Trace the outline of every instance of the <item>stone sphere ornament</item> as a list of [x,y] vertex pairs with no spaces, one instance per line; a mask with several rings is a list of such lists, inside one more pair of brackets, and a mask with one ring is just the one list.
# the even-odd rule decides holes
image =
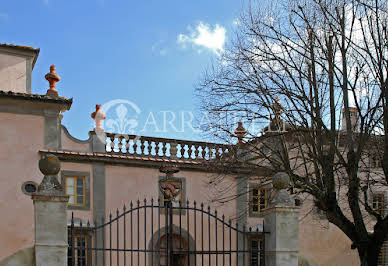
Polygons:
[[273,187],[278,190],[285,189],[289,187],[290,182],[290,178],[288,174],[284,172],[278,172],[273,176],[272,181]]
[[39,160],[39,168],[41,172],[45,175],[56,175],[59,173],[60,169],[60,162],[58,158],[55,155],[49,154],[47,155],[46,155]]

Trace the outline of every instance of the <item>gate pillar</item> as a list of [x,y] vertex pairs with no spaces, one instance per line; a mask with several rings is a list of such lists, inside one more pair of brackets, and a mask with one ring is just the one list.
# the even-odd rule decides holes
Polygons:
[[66,211],[69,197],[65,195],[62,188],[57,179],[57,175],[60,169],[60,164],[58,158],[53,155],[48,155],[39,160],[39,167],[44,176],[42,181],[38,188],[38,191],[32,194],[32,198],[34,205],[35,235],[35,258],[36,266],[63,266],[67,265],[67,251],[68,247],[67,236],[67,215]]
[[287,192],[285,188],[287,188],[289,183],[289,178],[287,174],[283,173],[277,173],[273,178],[272,182],[275,190],[275,194],[268,209],[264,210],[263,214],[264,218],[265,232],[269,232],[269,234],[265,236],[265,266],[298,266],[299,246],[298,236],[299,234],[299,207],[296,207],[294,201]]

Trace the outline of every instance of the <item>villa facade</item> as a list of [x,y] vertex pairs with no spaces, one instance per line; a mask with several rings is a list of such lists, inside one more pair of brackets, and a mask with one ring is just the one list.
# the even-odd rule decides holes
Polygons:
[[[23,250],[28,251],[34,244],[34,208],[30,195],[36,191],[42,179],[38,166],[39,158],[53,154],[60,160],[61,166],[58,180],[69,198],[67,214],[69,228],[73,226],[87,225],[91,227],[108,221],[139,205],[164,205],[167,200],[162,192],[161,186],[165,179],[165,174],[160,171],[167,164],[178,168],[168,181],[178,190],[172,202],[176,208],[196,204],[199,210],[202,205],[209,213],[232,223],[262,233],[255,237],[245,239],[243,244],[251,248],[256,247],[261,252],[267,252],[269,247],[264,248],[260,238],[266,230],[262,213],[268,208],[271,185],[264,187],[256,180],[268,174],[263,170],[254,178],[246,176],[244,169],[227,172],[223,177],[229,193],[240,196],[223,204],[213,200],[216,192],[209,183],[218,173],[210,168],[206,162],[237,147],[222,144],[161,138],[116,134],[99,130],[97,121],[95,130],[91,128],[88,140],[77,140],[61,123],[62,116],[71,111],[72,99],[61,97],[60,87],[51,86],[46,95],[33,94],[31,87],[31,74],[40,51],[29,47],[7,45],[0,45],[0,142],[2,151],[0,155],[0,208],[2,215],[0,222],[0,265],[11,256]],[[299,231],[295,232],[298,245],[288,252],[298,255],[300,265],[359,265],[357,251],[351,249],[351,241],[334,225],[329,223],[323,214],[313,210],[312,201],[298,199],[296,203],[299,214]],[[164,235],[157,218],[165,219],[167,214],[157,214],[159,209],[145,209],[146,217],[139,215],[133,222],[133,232],[141,232],[142,237],[137,237],[134,246],[150,250],[157,243],[162,243]],[[206,242],[215,234],[223,235],[222,224],[213,219],[205,222],[201,234],[185,227],[186,233],[175,241],[186,248],[200,247],[205,244],[221,249],[224,243],[220,237],[211,244]],[[124,233],[113,223],[113,236],[110,240],[108,229],[97,238],[88,231],[76,231],[74,241],[83,246],[96,241],[97,245],[122,242],[123,238],[117,238]],[[173,223],[177,226],[182,218],[184,223],[193,225],[197,216],[188,216],[193,211],[187,210],[173,214]],[[377,209],[385,210],[387,196],[383,191],[375,203]],[[139,261],[140,265],[152,265],[150,256],[135,258],[134,266]],[[81,253],[75,259],[78,266],[92,259]],[[204,258],[205,263],[216,265],[217,255]],[[252,265],[263,264],[259,257],[246,259]],[[123,265],[123,257],[118,258],[113,255],[114,265]],[[58,76],[53,68],[46,79],[54,80]],[[127,231],[126,244],[130,245],[131,233]],[[97,253],[96,260],[108,259]],[[230,248],[237,248],[239,242],[234,241]],[[158,258],[152,259],[154,265],[166,265],[157,263]],[[87,113],[78,116],[91,116]]]

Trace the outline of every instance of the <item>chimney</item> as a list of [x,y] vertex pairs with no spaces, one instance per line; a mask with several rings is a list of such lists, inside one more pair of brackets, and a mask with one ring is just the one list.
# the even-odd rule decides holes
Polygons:
[[[349,107],[350,117],[351,125],[353,132],[358,132],[357,119],[358,121],[358,112],[357,108],[353,107]],[[346,129],[346,121],[345,110],[343,107],[342,112],[342,130],[345,131]]]

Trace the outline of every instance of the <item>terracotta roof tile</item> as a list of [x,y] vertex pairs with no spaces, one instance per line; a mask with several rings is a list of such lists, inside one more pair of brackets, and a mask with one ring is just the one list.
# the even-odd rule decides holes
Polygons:
[[32,47],[19,45],[8,44],[4,43],[0,43],[0,47],[10,48],[14,48],[18,49],[31,51],[35,52],[39,52],[40,51],[39,47],[38,49]]
[[107,154],[101,153],[79,152],[66,151],[58,150],[51,150],[43,149],[38,152],[47,153],[59,154],[68,155],[75,155],[89,157],[94,157],[115,158],[131,160],[140,161],[163,162],[178,163],[195,165],[199,165],[203,162],[198,161],[186,160],[179,160],[167,158],[142,157],[138,156],[128,155],[129,156],[123,155]]

